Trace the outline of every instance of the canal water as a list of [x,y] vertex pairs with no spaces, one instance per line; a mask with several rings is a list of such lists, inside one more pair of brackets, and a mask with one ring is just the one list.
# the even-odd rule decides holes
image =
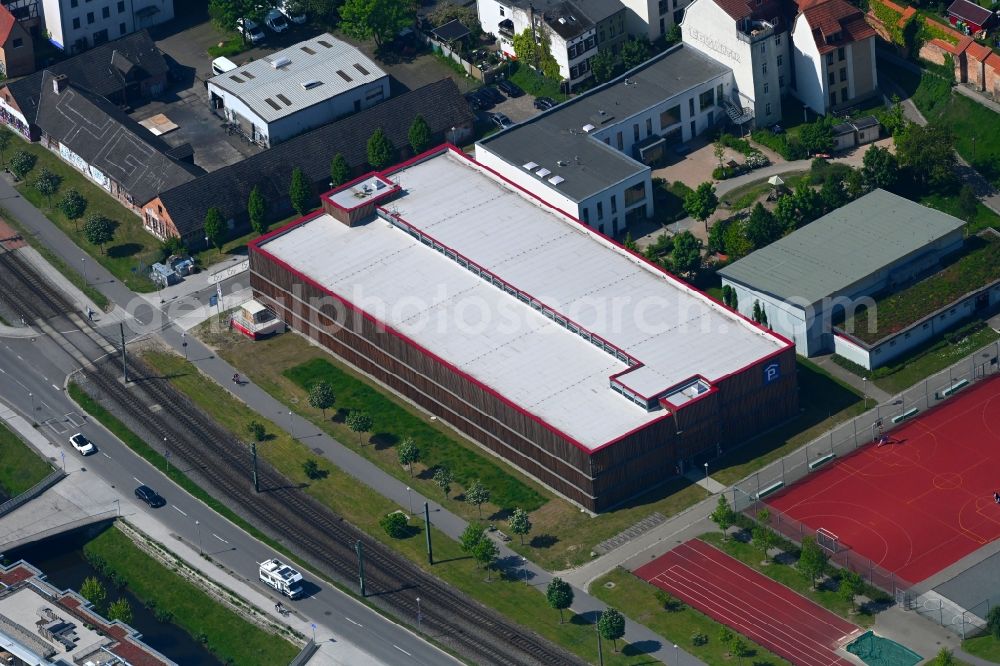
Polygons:
[[85,578],[92,576],[98,578],[107,588],[109,602],[122,597],[128,600],[133,612],[133,621],[129,624],[141,633],[144,642],[175,662],[184,666],[222,666],[222,662],[182,629],[170,623],[160,622],[127,588],[117,589],[109,580],[93,569],[84,557],[83,545],[101,530],[91,527],[44,540],[17,550],[4,553],[4,558],[8,564],[22,559],[44,572],[47,581],[57,588],[79,590]]

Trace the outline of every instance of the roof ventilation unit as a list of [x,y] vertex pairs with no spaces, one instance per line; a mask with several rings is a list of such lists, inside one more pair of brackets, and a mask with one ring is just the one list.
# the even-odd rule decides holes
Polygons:
[[551,174],[551,171],[545,168],[540,168],[536,173],[538,177],[543,178]]
[[529,161],[529,162],[523,165],[523,168],[527,170],[532,171],[539,166],[538,164],[532,161]]
[[561,167],[565,167],[568,166],[568,162],[565,160],[557,160],[557,165]]
[[558,185],[566,180],[562,177],[557,175],[550,178],[548,182],[554,185]]
[[284,67],[291,64],[291,59],[286,56],[282,56],[273,60],[271,63],[272,68],[277,69]]
[[301,85],[305,90],[309,90],[318,86],[322,85],[322,81],[311,79],[313,80],[308,80],[301,83]]
[[588,133],[596,129],[595,125],[591,124],[588,123],[582,127],[583,131]]

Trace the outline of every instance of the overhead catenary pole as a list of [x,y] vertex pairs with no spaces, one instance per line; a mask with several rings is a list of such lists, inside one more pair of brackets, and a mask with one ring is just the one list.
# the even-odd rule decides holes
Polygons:
[[366,597],[365,570],[364,569],[364,550],[362,541],[359,539],[356,543],[356,551],[358,556],[359,576],[360,593],[363,598]]
[[428,561],[430,565],[434,565],[433,556],[431,534],[431,526],[429,518],[429,505],[427,501],[424,504],[425,530]]
[[123,382],[127,384],[128,382],[127,366],[126,349],[123,323],[120,322],[121,348],[122,358]]
[[251,442],[252,464],[252,476],[255,493],[260,493],[259,486],[257,455],[256,442]]

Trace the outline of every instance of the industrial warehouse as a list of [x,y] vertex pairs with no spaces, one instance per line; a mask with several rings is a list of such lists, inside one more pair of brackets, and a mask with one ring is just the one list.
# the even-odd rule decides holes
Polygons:
[[576,220],[543,203],[453,148],[439,148],[383,173],[366,176],[322,197],[324,208],[251,243],[250,264],[253,293],[290,325],[591,512],[607,510],[791,416],[798,410],[794,347],[789,341],[743,318]]

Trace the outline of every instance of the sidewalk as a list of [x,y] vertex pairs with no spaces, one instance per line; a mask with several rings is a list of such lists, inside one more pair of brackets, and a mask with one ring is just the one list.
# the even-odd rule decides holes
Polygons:
[[821,355],[810,359],[812,361],[836,378],[848,384],[868,398],[873,399],[879,403],[886,403],[893,399],[891,395],[880,388],[871,380],[866,380],[854,373],[842,367],[833,361],[832,354]]

